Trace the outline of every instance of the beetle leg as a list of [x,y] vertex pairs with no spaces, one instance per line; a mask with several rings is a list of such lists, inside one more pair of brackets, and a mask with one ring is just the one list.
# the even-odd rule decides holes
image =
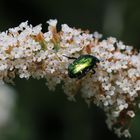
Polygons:
[[96,72],[93,68],[92,71],[93,73],[91,74],[95,74]]
[[93,67],[93,68],[97,68],[98,67],[98,63],[95,63]]
[[75,57],[70,57],[63,55],[64,56],[68,58],[69,59],[78,59]]
[[96,72],[93,68],[92,71],[90,75],[91,76],[95,74]]

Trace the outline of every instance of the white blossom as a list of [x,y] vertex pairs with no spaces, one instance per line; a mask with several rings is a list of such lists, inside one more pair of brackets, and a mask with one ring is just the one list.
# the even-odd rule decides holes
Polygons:
[[54,28],[57,24],[57,20],[55,19],[51,19],[48,21],[47,22],[50,26],[54,26]]
[[[117,41],[117,39],[113,37],[101,40],[102,35],[97,32],[91,34],[87,31],[84,31],[80,29],[76,29],[71,27],[66,24],[63,24],[61,30],[57,33],[57,19],[47,21],[49,25],[47,32],[43,33],[42,30],[41,24],[34,27],[31,25],[29,25],[27,21],[20,24],[19,26],[0,33],[0,82],[12,82],[16,75],[22,78],[28,79],[31,77],[38,79],[43,78],[47,80],[46,84],[50,90],[55,90],[56,85],[62,83],[63,85],[63,89],[69,100],[75,100],[75,95],[81,93],[81,95],[89,105],[92,102],[103,109],[106,114],[107,118],[106,122],[109,129],[114,131],[118,136],[130,137],[129,129],[124,129],[125,124],[122,125],[120,122],[124,121],[127,125],[130,120],[123,120],[126,118],[123,116],[129,116],[131,119],[135,117],[135,109],[139,107],[140,109],[140,104],[137,99],[140,94],[140,54],[138,51],[134,51],[134,47],[125,45],[122,41]],[[78,58],[80,56],[86,54],[92,55],[97,57],[100,61],[94,69],[96,72],[94,75],[92,71],[87,72],[83,78],[79,79],[75,78],[70,78],[68,74],[68,67],[74,60],[67,58],[72,57]],[[117,124],[119,127],[115,127]]]

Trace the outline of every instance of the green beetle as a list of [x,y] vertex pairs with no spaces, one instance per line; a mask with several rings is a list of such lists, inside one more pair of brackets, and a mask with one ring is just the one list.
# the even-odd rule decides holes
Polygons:
[[95,71],[94,68],[97,67],[97,63],[101,62],[99,60],[99,59],[94,56],[90,55],[82,55],[77,58],[73,57],[69,57],[65,56],[66,57],[69,59],[75,59],[70,65],[69,63],[68,70],[68,74],[70,78],[77,78],[79,79],[83,77],[92,69],[94,75]]

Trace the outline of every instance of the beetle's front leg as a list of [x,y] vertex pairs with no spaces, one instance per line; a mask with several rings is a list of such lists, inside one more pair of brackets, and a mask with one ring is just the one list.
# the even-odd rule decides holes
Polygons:
[[92,70],[92,74],[95,74],[96,72],[93,68]]
[[63,55],[63,56],[68,58],[69,59],[78,59],[75,57],[70,57]]

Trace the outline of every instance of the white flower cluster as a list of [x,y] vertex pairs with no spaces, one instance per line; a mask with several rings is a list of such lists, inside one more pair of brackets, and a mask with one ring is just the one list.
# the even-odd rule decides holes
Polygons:
[[[96,32],[92,34],[89,33],[89,31],[83,31],[79,29],[72,28],[65,24],[62,25],[61,31],[57,32],[56,26],[57,24],[57,20],[50,20],[46,23],[49,23],[48,32],[42,33],[41,29],[41,25],[32,28],[32,25],[28,25],[28,22],[21,23],[18,27],[9,29],[8,31],[0,33],[0,78],[1,82],[11,82],[17,74],[20,78],[25,78],[27,79],[31,77],[39,79],[44,77],[47,81],[46,85],[47,84],[50,89],[54,90],[57,84],[63,83],[64,92],[68,95],[69,99],[74,100],[74,96],[80,92],[82,96],[88,104],[89,103],[93,102],[98,106],[102,108],[105,112],[107,117],[106,121],[109,129],[113,130],[120,136],[130,137],[129,128],[130,123],[131,119],[135,116],[136,109],[140,107],[138,99],[140,91],[140,54],[131,46],[124,45],[122,41],[117,41],[115,38],[111,37],[106,40],[99,40],[103,36]],[[64,56],[73,57],[78,57],[83,54],[89,54],[96,57],[101,61],[95,69],[96,73],[88,72],[83,78],[79,79],[73,79],[68,76],[68,65],[74,61]]]

